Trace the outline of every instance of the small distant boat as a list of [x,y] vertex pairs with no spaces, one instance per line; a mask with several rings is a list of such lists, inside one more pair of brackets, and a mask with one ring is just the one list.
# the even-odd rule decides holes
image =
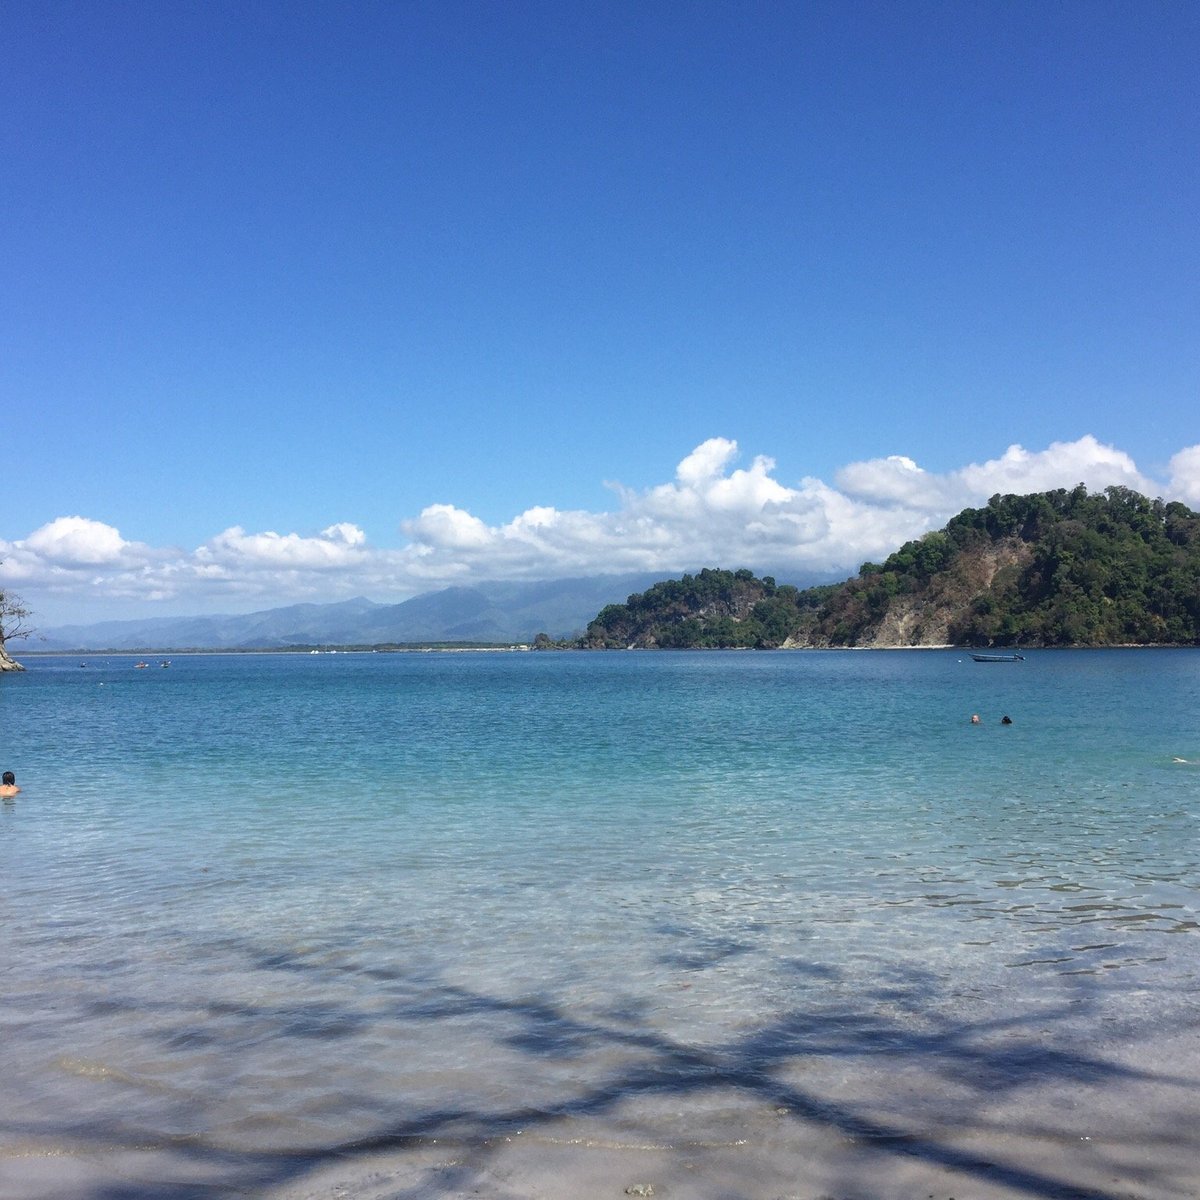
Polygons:
[[1024,661],[1024,656],[1016,653],[1008,654],[1000,654],[972,653],[971,656],[975,662],[987,663],[1014,662]]
[[144,661],[140,661],[135,664],[135,669],[145,669],[149,667],[149,663]]
[[170,660],[163,660],[159,664],[160,668],[170,668],[171,664]]

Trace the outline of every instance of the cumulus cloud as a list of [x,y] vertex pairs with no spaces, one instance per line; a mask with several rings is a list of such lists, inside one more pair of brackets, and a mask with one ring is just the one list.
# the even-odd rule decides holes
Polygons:
[[1168,466],[1170,477],[1170,495],[1192,506],[1200,505],[1200,444],[1182,450],[1172,457]]
[[332,542],[341,542],[348,546],[363,546],[367,540],[365,532],[356,525],[346,522],[342,522],[330,526],[323,530],[320,536]]
[[448,504],[433,504],[423,510],[418,518],[403,523],[402,528],[417,545],[429,551],[440,549],[469,551],[486,547],[493,538],[493,534],[482,521],[463,510]]
[[316,537],[304,537],[294,533],[282,535],[271,531],[249,535],[240,527],[232,527],[217,535],[195,551],[194,557],[197,563],[204,565],[229,565],[252,569],[274,568],[303,569],[319,571],[352,565],[362,554],[366,539],[364,533],[356,526],[345,522],[329,527]]
[[322,581],[341,569],[352,579],[355,569],[371,563],[365,533],[353,523],[333,524],[314,537],[268,532],[248,534],[238,526],[225,530],[191,552],[174,547],[157,548],[125,539],[115,526],[73,515],[52,520],[21,540],[0,541],[0,580],[20,587],[27,601],[39,592],[51,598],[76,597],[92,601],[101,596],[117,602],[192,600],[199,610],[210,607],[209,601],[217,597],[234,603],[257,598],[273,604],[305,595],[325,599]]
[[1045,450],[1034,453],[1015,443],[997,458],[939,475],[925,471],[912,459],[901,455],[851,464],[841,469],[835,477],[840,490],[861,501],[901,505],[947,515],[998,494],[1035,492],[1086,483],[1092,490],[1118,484],[1153,495],[1162,489],[1139,472],[1130,456],[1087,435],[1074,442],[1054,442]]
[[13,541],[0,540],[0,583],[35,584],[54,590],[70,592],[108,581],[130,579],[146,569],[169,558],[173,552],[158,550],[144,544],[126,540],[116,528],[102,522],[79,516],[58,517],[36,529],[25,538]]
[[701,486],[706,482],[721,476],[730,460],[736,457],[738,448],[736,442],[720,437],[708,439],[681,461],[676,470],[676,478],[681,487],[692,488]]
[[407,542],[398,548],[376,548],[354,522],[336,522],[316,533],[249,532],[234,525],[190,552],[127,541],[115,527],[80,516],[55,518],[21,540],[0,543],[0,578],[54,594],[173,600],[176,610],[283,603],[300,599],[329,600],[359,592],[391,600],[457,581],[554,577],[635,571],[671,573],[706,565],[765,567],[798,573],[851,572],[864,560],[884,557],[903,542],[941,525],[964,506],[980,505],[996,492],[1026,492],[1085,483],[1092,490],[1115,484],[1200,504],[1200,445],[1184,449],[1172,458],[1165,488],[1141,474],[1129,455],[1089,435],[1034,451],[1013,444],[997,457],[942,473],[931,472],[903,453],[849,464],[835,473],[832,484],[813,476],[784,483],[772,458],[760,454],[741,467],[737,442],[715,436],[696,447],[679,462],[670,481],[641,490],[610,484],[617,502],[611,512],[587,512],[538,505],[493,526],[450,502],[432,503],[398,526]]
[[40,527],[25,540],[23,548],[49,563],[67,567],[86,567],[120,562],[129,544],[122,537],[117,529],[101,522],[77,516],[58,518]]
[[925,472],[912,458],[901,455],[893,455],[885,458],[853,463],[839,470],[835,477],[838,488],[848,496],[861,502],[935,509],[949,503],[953,484],[950,479]]
[[980,497],[997,493],[1017,493],[1048,490],[1083,482],[1093,489],[1120,484],[1153,495],[1159,490],[1156,484],[1141,474],[1129,456],[1111,446],[1103,445],[1089,434],[1074,442],[1053,444],[1044,451],[1032,453],[1017,445],[1010,446],[1001,458],[979,465],[972,464],[958,473],[971,494]]

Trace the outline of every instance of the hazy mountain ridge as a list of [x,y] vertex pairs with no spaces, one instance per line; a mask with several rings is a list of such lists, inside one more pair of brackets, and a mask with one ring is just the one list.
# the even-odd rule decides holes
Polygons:
[[460,641],[497,642],[529,642],[541,631],[557,638],[578,635],[601,607],[653,582],[649,575],[620,575],[523,583],[493,582],[467,587],[451,587],[420,595],[398,604],[379,604],[363,597],[328,604],[304,603],[237,615],[164,617],[69,625],[46,629],[28,643],[28,649],[49,651],[210,649],[217,650],[277,649],[300,645],[369,645],[391,643]]

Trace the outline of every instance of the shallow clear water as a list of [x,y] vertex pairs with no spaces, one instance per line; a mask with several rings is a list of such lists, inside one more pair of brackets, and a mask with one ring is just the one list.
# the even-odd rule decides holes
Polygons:
[[908,1062],[940,1078],[942,1098],[922,1092],[920,1122],[947,1121],[966,1093],[1003,1092],[1101,1071],[1096,1049],[1194,1025],[1200,892],[1200,654],[1184,651],[1038,652],[1020,664],[976,664],[959,652],[448,654],[176,657],[170,669],[134,670],[132,658],[26,658],[27,674],[0,680],[0,753],[24,789],[0,811],[4,985],[0,1053],[8,1105],[2,1156],[153,1150],[253,1181],[269,1155],[305,1156],[434,1136],[490,1137],[533,1124],[612,1122],[633,1103],[625,1134],[663,1142],[731,1134],[725,1091],[767,1106],[810,1101],[854,1113],[832,1124],[857,1136],[867,1100],[885,1129],[887,1104],[864,1082],[883,1057],[900,1079]]

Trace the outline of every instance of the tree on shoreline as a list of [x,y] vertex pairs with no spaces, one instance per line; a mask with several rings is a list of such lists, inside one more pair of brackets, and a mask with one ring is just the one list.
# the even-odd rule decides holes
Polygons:
[[26,623],[32,612],[21,602],[19,597],[0,589],[0,671],[17,671],[25,669],[10,657],[6,649],[6,641],[28,637],[35,631]]

